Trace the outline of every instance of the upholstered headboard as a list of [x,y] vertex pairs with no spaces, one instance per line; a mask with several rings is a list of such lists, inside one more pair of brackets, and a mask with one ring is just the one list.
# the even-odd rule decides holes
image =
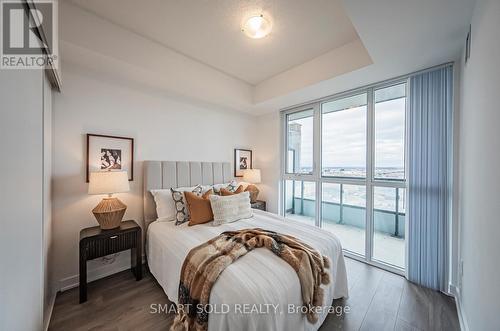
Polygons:
[[156,206],[152,195],[150,189],[164,189],[194,186],[199,184],[204,185],[209,185],[225,183],[229,182],[233,179],[230,162],[201,162],[179,161],[144,161],[143,169],[144,175],[143,184],[144,216],[145,228],[157,218],[156,211]]

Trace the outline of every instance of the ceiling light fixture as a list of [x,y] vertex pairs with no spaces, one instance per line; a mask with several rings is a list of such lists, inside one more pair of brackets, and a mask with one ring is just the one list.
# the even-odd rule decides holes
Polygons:
[[253,16],[247,19],[244,23],[242,27],[242,31],[249,37],[254,39],[258,39],[262,38],[266,36],[271,32],[272,26],[271,21],[266,18],[261,14],[257,16]]

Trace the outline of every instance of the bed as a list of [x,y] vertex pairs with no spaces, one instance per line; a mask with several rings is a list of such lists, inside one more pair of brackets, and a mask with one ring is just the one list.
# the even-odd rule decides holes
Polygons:
[[325,286],[325,309],[320,310],[318,323],[310,324],[299,309],[302,303],[300,283],[296,274],[287,263],[266,249],[257,249],[231,264],[220,276],[212,289],[210,301],[215,310],[209,316],[209,330],[318,330],[328,313],[328,308],[335,298],[347,297],[348,293],[347,278],[341,244],[334,235],[318,228],[280,217],[271,213],[255,210],[252,218],[218,226],[213,226],[209,223],[189,227],[186,223],[175,227],[174,222],[157,222],[154,201],[148,190],[183,186],[210,185],[229,182],[232,178],[230,163],[210,162],[144,161],[144,212],[147,229],[146,236],[146,252],[149,269],[171,301],[177,304],[179,280],[182,265],[187,254],[194,247],[201,244],[225,231],[259,227],[265,229],[295,236],[329,257],[332,263],[329,270],[331,278],[330,284]]

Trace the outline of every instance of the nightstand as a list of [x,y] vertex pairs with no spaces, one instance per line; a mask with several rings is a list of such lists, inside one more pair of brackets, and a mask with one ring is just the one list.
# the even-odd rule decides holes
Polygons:
[[252,203],[251,204],[251,208],[256,209],[263,210],[261,211],[266,211],[266,202],[261,200],[257,200],[256,202]]
[[138,281],[142,279],[142,232],[141,227],[134,221],[130,220],[128,221],[123,221],[117,229],[103,230],[98,226],[83,229],[80,233],[79,253],[80,277],[79,287],[80,291],[80,303],[87,301],[87,261],[126,250],[131,249],[131,261],[132,271]]

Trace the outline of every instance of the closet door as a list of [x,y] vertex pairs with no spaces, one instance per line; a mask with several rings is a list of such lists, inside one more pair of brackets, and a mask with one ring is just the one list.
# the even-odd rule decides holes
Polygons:
[[0,249],[2,253],[2,270],[0,277],[0,330],[41,330],[43,317],[43,189],[44,178],[43,145],[44,131],[43,110],[43,70],[2,70],[0,77],[0,220],[2,228],[0,232]]

